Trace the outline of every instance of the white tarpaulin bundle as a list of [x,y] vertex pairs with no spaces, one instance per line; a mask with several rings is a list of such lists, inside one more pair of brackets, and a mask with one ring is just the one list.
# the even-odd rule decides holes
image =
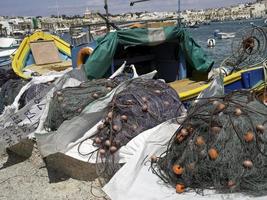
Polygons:
[[[66,87],[75,86],[81,82],[81,80],[84,80],[84,76],[79,74],[80,72],[73,71],[65,70],[67,71],[51,73],[45,76],[38,77],[34,77],[30,82],[23,87],[15,99],[13,104],[6,107],[4,112],[0,117],[0,128],[1,132],[0,137],[0,143],[2,147],[9,147],[17,143],[21,140],[26,138],[35,131],[39,123],[39,120],[48,100],[52,96],[54,91]],[[46,87],[35,96],[23,107],[19,109],[19,102],[24,93],[28,90],[31,86],[46,83],[49,85]]]

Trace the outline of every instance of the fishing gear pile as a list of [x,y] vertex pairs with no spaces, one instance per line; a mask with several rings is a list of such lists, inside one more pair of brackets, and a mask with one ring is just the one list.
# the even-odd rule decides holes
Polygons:
[[237,91],[220,98],[211,98],[203,100],[190,108],[188,112],[188,116],[172,138],[166,152],[158,158],[152,156],[152,169],[163,181],[172,185],[176,188],[176,193],[182,193],[190,188],[201,193],[205,189],[214,189],[222,193],[233,192],[237,192],[248,193],[254,195],[263,195],[267,189],[267,107],[255,98],[253,94],[243,91]]
[[14,69],[2,69],[1,67],[0,72],[0,87],[2,87],[8,80],[13,79],[19,79],[19,78],[15,73],[13,70]]
[[89,81],[83,82],[77,87],[66,88],[59,90],[54,93],[52,101],[49,106],[49,111],[44,125],[47,130],[56,131],[62,123],[66,120],[68,120],[80,114],[85,107],[89,104],[95,100],[105,96],[121,82],[126,79],[126,75],[123,79],[121,76],[113,79],[100,79]]
[[144,131],[154,127],[159,124],[167,120],[180,116],[184,112],[184,108],[175,90],[173,89],[165,83],[159,80],[143,79],[139,78],[131,81],[124,90],[114,95],[113,99],[108,106],[108,111],[104,117],[101,124],[98,126],[98,130],[94,138],[94,145],[98,147],[97,162],[100,163],[97,173],[105,179],[109,179],[117,171],[120,166],[114,162],[114,153],[121,147],[127,144],[131,140],[139,134]]
[[9,80],[3,84],[1,89],[0,96],[0,113],[2,113],[4,109],[5,106],[11,105],[14,101],[19,92],[23,86],[27,84],[27,81],[26,81],[22,79],[11,79]]
[[51,83],[49,82],[47,83],[35,84],[29,87],[22,95],[19,100],[19,109],[23,108],[26,105],[39,94],[44,90],[48,88],[49,88]]

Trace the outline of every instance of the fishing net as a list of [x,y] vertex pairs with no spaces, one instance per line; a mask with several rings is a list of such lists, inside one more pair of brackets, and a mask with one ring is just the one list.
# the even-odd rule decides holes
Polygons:
[[112,79],[100,79],[88,81],[81,83],[78,87],[65,88],[54,93],[53,99],[49,106],[49,111],[46,120],[44,124],[45,129],[50,131],[54,131],[58,129],[61,124],[66,120],[68,120],[80,114],[85,107],[89,104],[95,100],[105,96],[113,89],[119,85],[122,81],[127,79],[129,77],[126,75],[121,75]]
[[50,74],[49,76],[34,77],[25,87],[24,86],[21,90],[19,94],[12,105],[5,112],[0,119],[0,146],[5,148],[9,147],[18,143],[22,140],[28,138],[29,135],[35,132],[39,124],[41,117],[45,110],[47,103],[52,96],[53,92],[64,87],[68,87],[75,86],[79,85],[83,79],[82,71],[71,70],[73,71]]
[[225,193],[230,192],[241,192],[256,195],[263,195],[267,189],[267,107],[255,98],[254,94],[244,91],[237,91],[220,98],[208,98],[193,106],[189,109],[187,117],[179,129],[175,133],[168,146],[167,151],[158,158],[152,156],[152,169],[165,182],[173,185],[178,193],[182,193],[189,188],[194,189],[198,192],[203,192],[204,189],[216,189],[216,191]]
[[24,92],[20,98],[19,103],[19,109],[23,108],[26,105],[33,99],[38,95],[36,94],[38,94],[50,86],[51,83],[50,82],[48,83],[35,84],[31,86]]
[[17,79],[19,78],[14,72],[12,69],[7,69],[9,70],[4,69],[0,69],[0,87],[2,87],[8,80],[13,79]]
[[[97,170],[98,175],[106,181],[109,180],[120,167],[115,158],[116,157],[115,153],[118,149],[126,144],[140,133],[157,125],[169,119],[179,116],[184,110],[184,109],[175,90],[173,89],[165,83],[159,80],[145,79],[138,78],[131,81],[124,90],[115,94],[112,100],[108,105],[107,112],[99,126],[94,138],[94,143],[93,145],[97,147]],[[84,141],[79,144],[82,145]]]
[[5,106],[10,105],[12,104],[15,98],[16,97],[23,86],[28,82],[22,79],[10,79],[2,86],[0,94],[0,113],[2,113],[4,109]]

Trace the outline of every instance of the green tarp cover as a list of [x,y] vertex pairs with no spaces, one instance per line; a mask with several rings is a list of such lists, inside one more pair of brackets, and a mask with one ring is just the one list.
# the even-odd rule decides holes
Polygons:
[[118,43],[125,46],[144,45],[155,45],[160,44],[166,42],[179,42],[180,48],[183,50],[187,64],[187,67],[200,72],[208,72],[212,66],[214,62],[207,58],[203,50],[194,40],[186,30],[181,28],[175,27],[165,27],[163,28],[152,29],[148,28],[141,28],[122,30],[117,31],[108,33],[106,36],[102,37],[97,40],[97,45],[93,52],[90,56],[84,66],[88,78],[99,78],[103,77],[112,64],[112,60],[116,50]]

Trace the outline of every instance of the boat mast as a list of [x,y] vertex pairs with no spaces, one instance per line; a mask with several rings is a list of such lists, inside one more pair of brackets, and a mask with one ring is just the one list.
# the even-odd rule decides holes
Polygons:
[[108,9],[108,5],[107,0],[104,0],[104,8],[106,12],[106,18],[107,28],[107,32],[111,31],[110,30],[109,17]]
[[180,0],[178,0],[178,16],[177,23],[178,27],[181,27],[181,13]]
[[57,14],[58,20],[59,18],[59,7],[58,0],[56,0],[56,4]]

